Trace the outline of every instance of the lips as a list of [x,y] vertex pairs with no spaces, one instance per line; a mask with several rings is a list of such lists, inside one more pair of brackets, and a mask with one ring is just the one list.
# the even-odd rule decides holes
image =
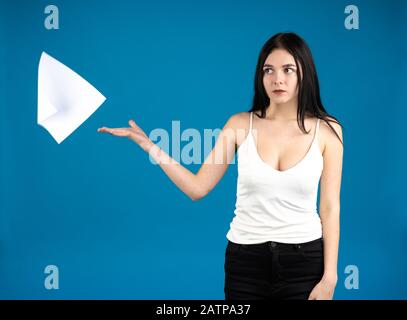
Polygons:
[[287,91],[283,90],[277,89],[279,90],[275,90],[272,92],[278,93],[282,93]]

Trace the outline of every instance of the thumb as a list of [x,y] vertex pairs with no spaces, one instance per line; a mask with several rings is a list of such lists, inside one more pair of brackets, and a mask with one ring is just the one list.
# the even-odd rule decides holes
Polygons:
[[129,120],[129,124],[132,128],[136,129],[140,129],[139,128],[135,123],[134,120],[130,119],[132,120]]

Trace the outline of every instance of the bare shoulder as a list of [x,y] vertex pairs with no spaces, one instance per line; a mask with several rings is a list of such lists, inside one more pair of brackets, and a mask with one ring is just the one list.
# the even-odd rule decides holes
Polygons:
[[250,115],[250,112],[240,112],[232,115],[229,119],[233,124],[238,126],[243,124],[248,123]]
[[[343,136],[342,127],[338,122],[337,124],[336,120],[330,117],[326,117],[325,120],[327,121],[320,121],[320,135],[323,141],[324,145],[324,151],[328,144],[329,145],[333,145],[339,147],[339,146],[343,146]],[[330,126],[326,123],[329,122]],[[340,141],[338,138],[339,135]]]
[[250,112],[241,112],[234,114],[230,117],[225,126],[225,128],[232,129],[234,133],[235,141],[237,146],[240,146],[242,142],[246,139],[246,137],[249,131],[250,121]]
[[242,130],[248,130],[249,128],[249,122],[250,112],[238,112],[240,113],[233,114],[229,119],[227,123],[228,127],[234,129],[235,131]]

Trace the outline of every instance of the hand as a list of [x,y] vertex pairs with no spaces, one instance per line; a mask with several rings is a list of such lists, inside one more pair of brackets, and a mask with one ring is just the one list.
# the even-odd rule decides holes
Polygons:
[[332,300],[337,281],[336,278],[333,278],[323,277],[319,283],[315,286],[310,294],[308,300]]
[[140,146],[144,151],[149,152],[149,150],[154,144],[148,137],[141,128],[137,126],[133,120],[129,120],[130,128],[114,128],[102,127],[98,129],[98,132],[106,132],[116,136],[123,137],[127,137],[132,140]]

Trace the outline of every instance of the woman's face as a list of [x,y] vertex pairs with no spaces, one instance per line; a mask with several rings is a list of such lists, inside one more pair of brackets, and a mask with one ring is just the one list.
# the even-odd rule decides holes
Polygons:
[[[297,67],[294,58],[290,53],[283,49],[274,49],[268,56],[263,67],[263,84],[271,103],[280,104],[285,103],[293,99],[296,99],[298,94],[298,86]],[[275,90],[282,90],[280,92]]]

